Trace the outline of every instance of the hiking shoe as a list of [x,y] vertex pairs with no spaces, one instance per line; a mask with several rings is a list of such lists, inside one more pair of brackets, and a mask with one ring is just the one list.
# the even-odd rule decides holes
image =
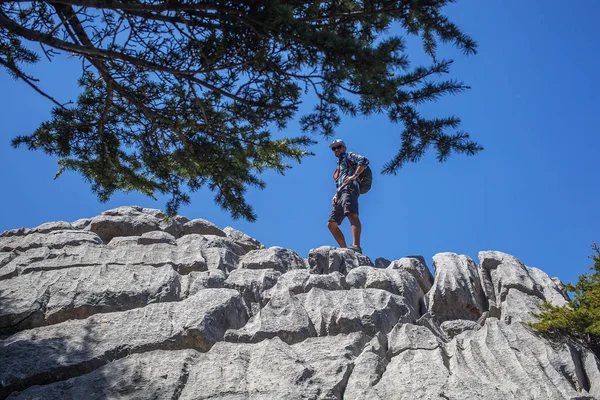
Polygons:
[[360,254],[362,254],[362,250],[361,247],[353,245],[348,248]]

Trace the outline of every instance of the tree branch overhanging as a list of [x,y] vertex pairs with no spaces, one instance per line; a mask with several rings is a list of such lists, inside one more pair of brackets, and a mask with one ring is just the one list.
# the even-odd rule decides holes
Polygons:
[[[304,91],[316,97],[314,109],[300,119],[301,129],[327,137],[333,134],[343,114],[366,116],[387,111],[391,122],[403,125],[402,149],[382,172],[392,174],[408,162],[416,162],[426,151],[433,150],[442,162],[452,153],[476,154],[482,148],[458,128],[457,118],[425,119],[416,112],[416,105],[465,90],[468,86],[453,80],[444,80],[452,61],[435,62],[437,40],[450,43],[469,55],[477,46],[441,13],[447,0],[416,2],[410,0],[336,3],[304,1],[259,3],[249,0],[225,3],[94,0],[58,0],[50,2],[13,1],[0,4],[0,63],[57,106],[52,117],[30,136],[16,138],[13,142],[63,156],[62,167],[80,172],[103,200],[116,190],[137,190],[150,195],[156,192],[172,195],[167,207],[173,212],[189,198],[182,186],[193,192],[204,185],[216,192],[215,201],[234,215],[252,220],[256,217],[243,196],[248,185],[263,186],[255,175],[270,169],[283,173],[290,166],[284,162],[290,158],[298,162],[310,154],[305,148],[315,141],[305,136],[274,141],[269,130],[273,126],[283,129],[295,116]],[[40,43],[48,59],[56,49],[82,58],[81,95],[73,107],[66,107],[38,88],[33,78],[24,73],[19,64],[38,61],[13,38]],[[406,34],[420,36],[434,63],[407,72],[409,61],[400,35]],[[405,30],[399,34],[381,34],[393,26]],[[108,157],[99,157],[98,148]]]

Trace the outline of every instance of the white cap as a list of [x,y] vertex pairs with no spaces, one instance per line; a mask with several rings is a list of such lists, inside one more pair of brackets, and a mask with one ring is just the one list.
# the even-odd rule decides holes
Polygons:
[[331,148],[332,148],[336,146],[341,145],[345,147],[347,147],[346,146],[343,140],[339,139],[335,139],[329,146]]

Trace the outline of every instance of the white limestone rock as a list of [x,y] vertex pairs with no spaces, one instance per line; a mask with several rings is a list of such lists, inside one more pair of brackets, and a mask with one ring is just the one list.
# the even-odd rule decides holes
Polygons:
[[197,364],[191,368],[189,377],[180,397],[181,400],[218,398],[227,399],[341,399],[348,379],[352,372],[353,362],[369,338],[362,334],[357,334],[310,338],[300,343],[289,345],[277,337],[254,344],[219,342],[207,353],[201,355]]
[[431,288],[434,282],[434,279],[422,256],[413,256],[409,257],[404,257],[398,260],[392,261],[386,269],[405,271],[411,274],[417,281],[423,293],[427,293]]
[[534,398],[553,399],[592,399],[598,384],[589,380],[589,376],[597,376],[598,366],[586,362],[589,358],[589,352],[579,355],[569,349],[569,344],[556,344],[549,346],[518,323],[508,325],[492,317],[480,330],[466,330],[446,343],[426,328],[408,324],[398,325],[388,336],[389,346],[387,358],[381,357],[381,352],[370,351],[357,366],[356,371],[371,377],[367,380],[351,377],[344,398],[349,399],[391,399],[430,398],[461,399],[466,398],[489,399],[493,398],[512,399]]
[[391,359],[408,350],[433,350],[439,348],[440,344],[438,339],[430,330],[425,327],[408,323],[400,323],[402,324],[397,324],[387,336],[388,350],[388,358]]
[[385,269],[383,268],[388,268],[389,266],[392,262],[391,261],[387,259],[382,257],[379,257],[375,259],[374,267],[376,268],[380,268]]
[[313,287],[328,290],[344,290],[349,288],[346,282],[345,276],[338,272],[333,272],[327,275],[319,274],[311,274],[307,269],[299,269],[295,270],[291,270],[280,276],[276,284],[270,291],[286,289],[293,294],[308,293]]
[[91,219],[90,223],[85,229],[95,233],[101,238],[104,243],[108,243],[113,237],[120,236],[140,236],[145,233],[159,229],[159,224],[160,220],[156,217],[149,213],[145,213],[141,207],[134,206],[130,207],[121,207],[103,212],[102,214]]
[[137,240],[137,244],[144,245],[148,245],[152,244],[163,243],[171,245],[175,245],[175,237],[168,232],[156,231],[151,231],[153,232],[148,232],[141,235]]
[[[330,273],[329,252],[335,250],[335,247],[331,246],[321,246],[321,247],[314,249],[309,250],[308,260],[310,273],[315,274],[325,274]],[[338,269],[335,271],[344,273],[345,272]]]
[[413,308],[408,304],[404,298],[380,289],[351,289],[347,291],[330,291],[317,288],[313,288],[306,294],[296,295],[303,302],[304,308],[308,314],[318,335],[322,336],[342,333],[363,332],[370,336],[380,332],[387,333],[399,322],[411,322],[415,320],[416,314]]
[[406,271],[401,269],[382,269],[366,266],[361,266],[350,271],[346,278],[347,285],[352,288],[372,288],[381,289],[400,296],[404,297],[415,311],[420,312],[425,310],[424,298],[425,294],[422,290],[414,276]]
[[361,399],[491,399],[600,399],[600,362],[588,349],[562,336],[552,340],[537,335],[525,324],[543,300],[562,306],[567,300],[562,284],[538,269],[525,266],[516,258],[500,252],[481,252],[479,267],[467,257],[445,252],[434,258],[435,280],[422,257],[406,257],[390,262],[378,258],[375,269],[369,258],[352,251],[325,246],[310,250],[307,261],[292,251],[275,247],[268,249],[254,239],[230,227],[221,231],[208,221],[177,216],[169,218],[159,210],[123,206],[89,219],[43,224],[36,228],[11,230],[0,234],[0,398],[187,398],[257,399],[286,398]]
[[56,222],[47,222],[42,224],[37,227],[30,230],[31,233],[48,233],[53,231],[62,230],[72,230],[74,229],[70,223],[63,221],[58,221]]
[[303,292],[305,293],[309,292],[312,288],[318,288],[326,290],[346,290],[350,287],[347,285],[345,276],[339,272],[335,271],[328,274],[309,274],[308,280],[305,284],[303,288]]
[[306,264],[303,258],[296,253],[290,250],[275,246],[266,249],[252,250],[243,256],[240,260],[239,267],[243,269],[273,269],[282,273],[288,272],[290,270],[306,268]]
[[217,269],[221,270],[226,273],[238,268],[239,259],[244,253],[243,248],[229,238],[210,235],[188,234],[176,240],[178,248],[183,249],[191,258],[201,256],[205,263],[208,270]]
[[207,271],[193,271],[188,274],[181,277],[181,298],[184,299],[194,295],[203,289],[220,288],[225,287],[226,274],[220,270],[209,270]]
[[427,302],[428,310],[434,318],[440,323],[447,320],[462,319],[477,321],[484,311],[488,310],[486,299],[481,284],[477,266],[469,257],[452,253],[438,253],[433,258],[434,262],[435,278],[434,285],[427,294]]
[[91,219],[89,218],[81,218],[71,223],[72,229],[78,230],[82,230],[86,228],[91,222]]
[[41,233],[33,232],[20,236],[11,236],[3,237],[0,241],[0,252],[7,252],[16,251],[23,252],[29,250],[40,248],[57,249],[61,249],[67,246],[78,246],[85,243],[96,244],[103,244],[99,236],[92,232],[88,232],[75,230],[55,230],[47,233]]
[[377,334],[372,339],[364,348],[361,354],[355,359],[353,371],[349,378],[344,393],[344,399],[364,399],[377,398],[372,388],[379,382],[389,363],[387,356],[387,337],[382,334]]
[[212,248],[202,248],[199,254],[205,259],[208,270],[220,270],[226,273],[228,273],[238,268],[239,256],[229,249],[227,248],[220,248],[214,247]]
[[80,375],[67,380],[41,386],[33,386],[19,393],[15,393],[7,399],[35,399],[54,400],[75,399],[100,400],[122,398],[153,399],[168,399],[177,398],[188,381],[189,370],[198,360],[200,353],[195,350],[187,349],[170,351],[160,350],[152,351],[140,354],[133,354],[106,364],[87,374]]
[[501,252],[493,251],[483,251],[479,253],[480,265],[480,273],[484,289],[491,309],[493,305],[499,309],[499,317],[508,323],[515,321],[533,322],[531,313],[539,311],[539,305],[546,301],[558,306],[565,305],[567,301],[560,287],[545,273],[535,268],[526,267],[522,262],[515,257]]
[[543,271],[537,268],[531,267],[526,267],[532,279],[540,285],[544,300],[556,306],[562,306],[567,304],[569,300],[567,293],[565,292],[564,287],[558,278],[551,278]]
[[220,229],[214,224],[206,220],[202,219],[194,219],[182,225],[182,234],[185,235],[193,234],[206,235],[213,235],[223,237],[228,236]]
[[231,227],[227,227],[223,229],[223,230],[228,237],[242,247],[246,253],[250,251],[255,250],[264,249],[265,247],[262,243],[246,234],[242,232]]
[[237,290],[242,296],[247,306],[251,308],[252,303],[256,303],[259,308],[264,306],[269,301],[270,295],[269,289],[273,287],[277,282],[282,273],[273,269],[262,269],[258,270],[244,269],[238,269],[231,272],[224,283],[225,287]]
[[23,236],[29,233],[30,230],[25,228],[16,228],[18,229],[14,229],[3,231],[5,232],[0,233],[0,238],[5,238],[15,236]]
[[0,396],[37,384],[63,380],[79,375],[82,370],[91,370],[131,354],[155,350],[176,350],[189,348],[204,352],[208,351],[214,343],[221,341],[226,330],[243,326],[248,319],[241,297],[236,291],[228,289],[207,289],[179,302],[158,303],[127,311],[101,314],[96,314],[86,319],[66,321],[58,324],[21,331],[0,342],[0,392]]
[[441,324],[441,328],[445,333],[448,338],[452,338],[461,333],[467,330],[478,330],[482,327],[480,324],[474,321],[458,319],[459,320],[451,320],[445,321]]
[[300,342],[310,337],[316,336],[316,332],[313,324],[301,301],[287,291],[281,290],[274,293],[267,305],[251,318],[245,326],[239,329],[226,331],[225,340],[233,342],[238,342],[255,343],[267,339],[278,337],[286,343],[291,344]]
[[0,268],[4,267],[7,264],[19,255],[20,252],[14,251],[9,251],[5,252],[0,252]]
[[373,267],[373,264],[368,257],[346,248],[337,248],[330,246],[323,246],[309,251],[308,262],[311,274],[328,274],[332,272],[338,272],[346,274],[355,268],[362,266],[369,266]]
[[449,358],[448,366],[452,373],[449,380],[444,386],[444,392],[448,398],[456,398],[469,387],[476,398],[508,398],[512,399],[533,398],[564,399],[576,398],[582,394],[579,388],[585,387],[574,372],[577,368],[571,355],[567,356],[559,347],[549,346],[519,323],[508,325],[494,318],[487,320],[484,326],[479,330],[464,331],[445,347]]
[[180,276],[169,266],[157,267],[107,264],[103,265],[61,269],[52,271],[36,271],[7,280],[0,280],[0,329],[9,333],[31,328],[65,321],[71,319],[82,319],[98,313],[128,310],[156,302],[173,301],[180,299]]
[[160,230],[168,233],[172,235],[176,238],[181,238],[184,234],[184,230],[183,226],[190,221],[188,218],[178,215],[171,217],[166,217],[160,218],[158,226]]
[[[383,400],[410,399],[444,399],[445,394],[443,388],[449,376],[449,372],[444,362],[443,351],[439,346],[432,349],[409,348],[391,359],[387,364],[385,370],[378,381],[371,387],[363,389],[361,393],[346,393],[345,399],[379,399]],[[462,399],[471,398],[470,392],[464,391]]]
[[305,289],[311,276],[310,272],[306,269],[296,269],[288,271],[280,276],[276,284],[271,291],[278,290],[286,290],[293,294],[298,294],[308,292]]
[[[152,240],[146,244],[139,244],[140,237],[135,236],[123,237],[115,237],[106,245],[96,242],[84,242],[77,245],[66,245],[58,248],[40,247],[21,252],[10,260],[0,271],[0,280],[21,274],[25,274],[35,271],[46,271],[77,267],[109,265],[147,265],[158,267],[169,265],[183,275],[193,271],[203,271],[208,269],[207,262],[198,249],[184,245],[179,246],[179,241],[173,242],[170,235],[164,232],[151,232],[156,233],[165,239]],[[90,232],[80,232],[86,234]]]

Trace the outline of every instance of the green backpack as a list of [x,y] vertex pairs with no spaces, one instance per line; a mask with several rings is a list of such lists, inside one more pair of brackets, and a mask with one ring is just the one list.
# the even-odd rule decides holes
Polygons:
[[[368,192],[371,188],[373,175],[370,167],[366,165],[366,167],[360,175],[357,180],[359,184],[359,190],[360,194],[364,194]],[[346,157],[346,161],[348,166],[354,175],[356,168]],[[338,166],[334,173],[334,180],[337,180],[340,172],[340,168],[338,164]]]

